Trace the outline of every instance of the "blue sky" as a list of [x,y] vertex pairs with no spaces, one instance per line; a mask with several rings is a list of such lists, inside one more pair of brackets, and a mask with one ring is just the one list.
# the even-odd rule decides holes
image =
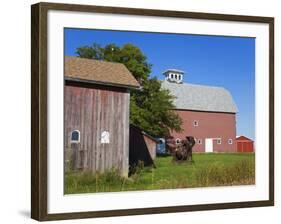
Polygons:
[[162,72],[168,68],[176,68],[185,71],[184,82],[206,85],[221,86],[227,89],[231,92],[239,111],[237,115],[237,135],[244,135],[255,140],[255,38],[213,36],[178,34],[149,33],[141,32],[134,32],[76,29],[65,29],[65,55],[74,56],[77,47],[85,45],[90,45],[95,42],[103,46],[110,43],[114,43],[120,46],[129,43],[138,46],[147,57],[149,63],[153,64],[151,76],[155,76],[159,79],[164,79]]

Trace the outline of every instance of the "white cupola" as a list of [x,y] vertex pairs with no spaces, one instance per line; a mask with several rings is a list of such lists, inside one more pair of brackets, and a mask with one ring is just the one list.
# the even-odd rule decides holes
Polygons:
[[165,75],[165,80],[170,81],[168,82],[181,83],[183,82],[183,79],[184,71],[183,71],[176,69],[167,69],[167,70],[163,72],[164,77]]

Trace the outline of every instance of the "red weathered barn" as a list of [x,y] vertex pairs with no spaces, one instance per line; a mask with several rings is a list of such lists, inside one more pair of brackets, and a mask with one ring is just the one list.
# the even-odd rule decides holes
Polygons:
[[64,94],[64,129],[65,159],[71,161],[71,165],[73,169],[89,170],[101,172],[113,168],[118,170],[121,175],[127,176],[129,163],[129,116],[130,88],[138,88],[139,84],[128,70],[123,64],[117,63],[100,61],[75,57],[65,57],[65,66],[64,77],[65,81]]
[[240,136],[236,138],[236,142],[237,152],[254,152],[254,141],[244,136]]
[[183,122],[182,126],[183,132],[172,132],[170,133],[176,142],[178,142],[188,136],[194,136],[196,140],[196,143],[193,149],[196,152],[236,152],[236,147],[235,143],[236,135],[236,117],[237,109],[231,94],[225,88],[219,87],[207,86],[191,84],[182,82],[184,72],[176,69],[169,69],[164,72],[165,79],[162,83],[162,88],[169,90],[171,94],[175,96],[174,103],[175,107],[174,111],[181,117]]

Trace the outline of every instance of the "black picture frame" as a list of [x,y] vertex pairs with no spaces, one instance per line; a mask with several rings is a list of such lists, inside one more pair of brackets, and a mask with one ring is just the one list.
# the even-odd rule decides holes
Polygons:
[[[268,17],[247,16],[203,13],[176,11],[153,10],[149,9],[108,7],[84,5],[63,4],[51,3],[39,3],[31,6],[31,37],[32,41],[31,48],[31,57],[32,61],[31,66],[31,128],[32,139],[31,150],[32,159],[31,168],[31,218],[41,221],[52,220],[118,216],[177,212],[182,212],[204,210],[214,210],[218,209],[269,206],[274,206],[274,18]],[[47,99],[47,37],[47,24],[48,26],[47,14],[49,10],[58,10],[82,12],[92,12],[131,15],[154,16],[172,18],[191,18],[209,20],[235,21],[244,22],[263,23],[269,25],[269,109],[269,200],[259,201],[252,201],[195,205],[177,206],[129,209],[123,210],[94,211],[56,214],[48,214],[47,205],[48,205],[47,196],[47,137],[47,126],[48,122],[47,115],[47,110],[48,106]]]

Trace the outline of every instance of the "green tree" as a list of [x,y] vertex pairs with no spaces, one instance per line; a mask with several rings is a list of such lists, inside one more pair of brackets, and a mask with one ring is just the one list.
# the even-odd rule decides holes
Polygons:
[[168,90],[161,89],[161,82],[155,78],[149,78],[152,65],[148,63],[147,58],[138,47],[131,44],[126,44],[120,47],[112,43],[102,47],[95,43],[91,46],[85,46],[77,48],[76,54],[80,57],[108,61],[123,63],[133,75],[138,80],[142,87],[141,90],[131,90],[130,111],[130,122],[154,136],[167,136],[171,130],[181,131],[181,126],[182,122],[180,117],[174,112],[173,97]]
[[91,46],[84,46],[77,48],[76,53],[79,57],[81,57],[91,59],[103,60],[104,58],[103,52],[103,48],[99,45],[95,43]]
[[116,45],[112,43],[102,47],[95,43],[91,46],[84,46],[77,48],[76,53],[79,57],[88,58],[99,60],[110,61],[116,62],[123,63],[134,76],[141,84],[143,81],[148,79],[151,72],[151,67],[152,65],[148,63],[146,57],[139,48],[131,44],[126,44],[121,48]]
[[130,116],[130,121],[134,124],[140,127],[147,132],[155,136],[166,136],[169,134],[169,130],[181,131],[181,126],[182,122],[180,118],[172,109],[174,109],[173,101],[174,97],[170,93],[169,91],[161,88],[161,82],[154,77],[143,82],[143,86],[142,91],[135,91],[132,95],[131,101]]

